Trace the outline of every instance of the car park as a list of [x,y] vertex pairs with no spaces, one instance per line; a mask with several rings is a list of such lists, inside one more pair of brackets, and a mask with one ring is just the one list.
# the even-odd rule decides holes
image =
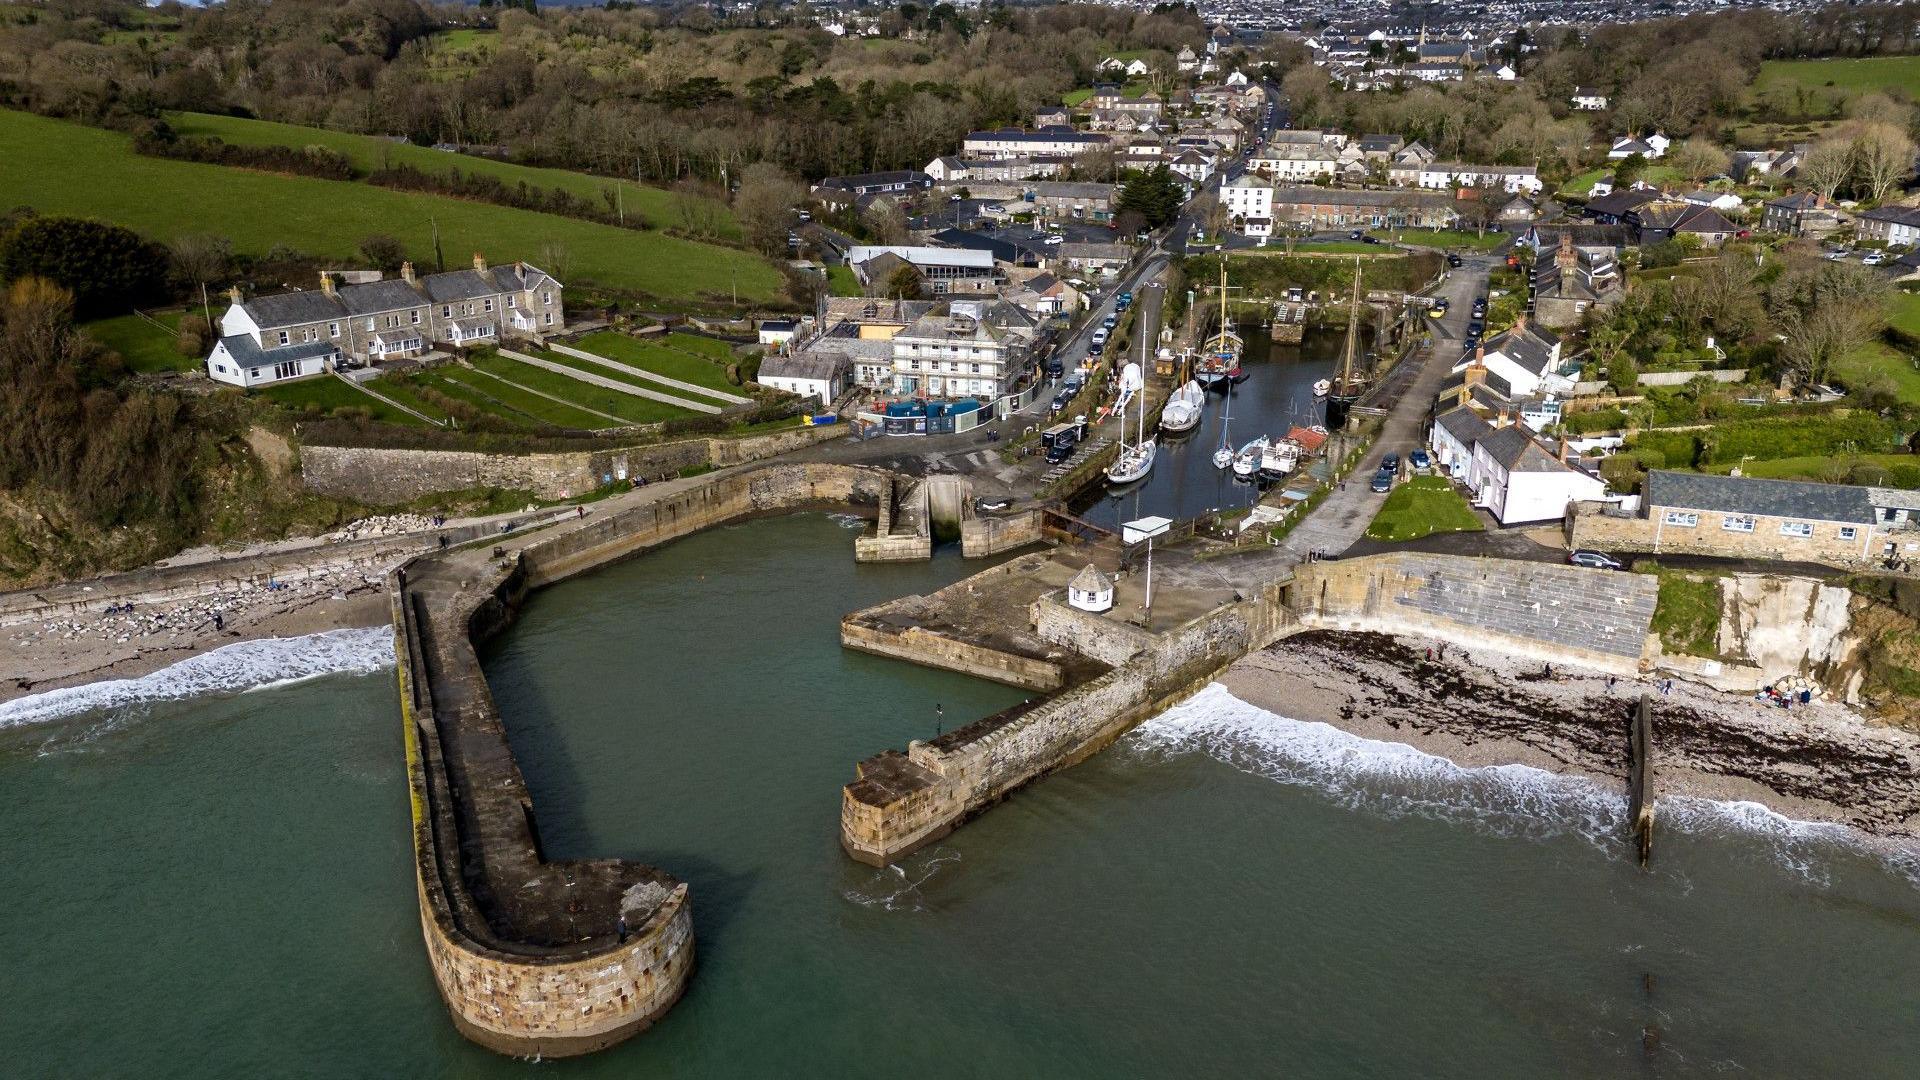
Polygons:
[[1598,551],[1582,549],[1570,553],[1567,560],[1571,565],[1597,569],[1622,570],[1626,568],[1621,561]]

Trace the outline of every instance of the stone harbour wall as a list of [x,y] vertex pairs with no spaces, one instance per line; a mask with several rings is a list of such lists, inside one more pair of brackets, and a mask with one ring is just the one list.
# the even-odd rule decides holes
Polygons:
[[1565,660],[1624,674],[1639,670],[1658,593],[1658,579],[1649,575],[1594,570],[1566,565],[1405,552],[1310,563],[1298,567],[1288,591],[1288,603],[1302,623],[1319,628],[1374,631],[1434,637],[1466,647],[1481,646],[1549,662]]
[[841,623],[841,642],[844,648],[900,659],[925,666],[952,671],[1028,690],[1051,691],[1061,688],[1064,673],[1060,664],[972,644],[918,627],[892,631],[860,624],[850,617]]
[[[1019,705],[932,740],[911,742],[905,753],[889,750],[858,764],[855,780],[842,790],[842,846],[855,860],[884,866],[941,837],[1027,783],[1093,755],[1134,726],[1196,690],[1234,660],[1271,642],[1292,624],[1275,585],[1259,598],[1219,608],[1181,627],[1152,637],[1119,667],[1040,702]],[[1103,651],[1112,640],[1082,630],[1062,638],[1098,642]],[[1034,606],[1057,629],[1073,624],[1052,619],[1044,599]]]
[[701,465],[721,468],[761,460],[845,435],[842,424],[791,429],[741,438],[698,438],[635,447],[586,452],[515,454],[303,445],[300,452],[302,478],[310,491],[378,506],[405,503],[437,492],[489,487],[525,491],[544,499],[570,498],[601,487],[603,477],[661,479]]
[[962,555],[967,558],[989,557],[1045,540],[1041,524],[1042,515],[1038,508],[1003,517],[969,517],[961,523]]

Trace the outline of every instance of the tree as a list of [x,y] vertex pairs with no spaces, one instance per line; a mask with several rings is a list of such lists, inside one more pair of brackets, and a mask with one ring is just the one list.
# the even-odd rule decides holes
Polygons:
[[0,279],[13,282],[39,277],[70,293],[75,310],[82,318],[117,313],[162,300],[166,294],[167,253],[124,227],[79,218],[31,216],[19,221],[0,239]]
[[793,210],[806,200],[806,189],[777,165],[761,162],[747,166],[741,174],[740,187],[734,198],[734,212],[750,245],[763,254],[780,255],[787,250],[786,238],[793,220]]
[[1877,331],[1877,318],[1856,305],[1835,304],[1817,307],[1809,311],[1793,311],[1778,322],[1785,340],[1781,344],[1781,354],[1789,369],[1802,377],[1805,382],[1817,384],[1826,382],[1835,364],[1853,350],[1867,343]]
[[925,278],[916,268],[909,264],[900,266],[888,276],[883,284],[881,294],[888,298],[903,300],[919,300],[925,298]]
[[1852,160],[1859,185],[1870,200],[1883,201],[1913,171],[1916,149],[1914,141],[1900,128],[1888,123],[1877,122],[1862,125],[1850,144]]
[[384,233],[374,233],[363,238],[359,245],[359,252],[368,265],[386,274],[396,273],[406,260],[405,246],[395,237]]
[[1691,181],[1698,183],[1708,177],[1727,173],[1731,166],[1731,156],[1725,150],[1705,138],[1694,137],[1684,140],[1669,156],[1670,164]]
[[1639,372],[1637,363],[1629,357],[1616,354],[1607,365],[1607,378],[1609,386],[1618,394],[1625,395],[1632,393],[1636,387]]
[[1121,190],[1116,206],[1117,211],[1137,211],[1150,227],[1157,228],[1170,222],[1178,214],[1184,199],[1183,189],[1173,179],[1169,169],[1162,164],[1149,171],[1136,173],[1128,178]]
[[226,280],[232,266],[232,243],[226,237],[209,234],[191,234],[177,238],[168,244],[168,254],[174,280],[191,292],[204,285],[215,284]]
[[898,244],[905,240],[908,230],[907,216],[901,206],[890,198],[880,197],[873,200],[862,214],[862,221],[878,244]]
[[1626,188],[1644,175],[1648,164],[1647,159],[1643,153],[1635,152],[1622,159],[1615,168],[1614,173],[1617,188]]
[[1829,138],[1811,148],[1801,163],[1797,174],[1809,189],[1830,201],[1838,188],[1844,184],[1853,171],[1852,150],[1846,143]]

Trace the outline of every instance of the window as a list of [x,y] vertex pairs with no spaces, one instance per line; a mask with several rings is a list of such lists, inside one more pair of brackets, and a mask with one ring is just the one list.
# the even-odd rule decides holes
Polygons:
[[274,374],[275,379],[286,379],[295,377],[301,374],[299,362],[283,362],[275,365]]
[[329,333],[330,337],[336,338],[340,336],[340,324],[336,322],[329,323]]
[[544,315],[545,325],[553,325],[554,317],[550,311]]
[[1723,517],[1722,524],[1723,529],[1729,531],[1750,533],[1754,531],[1755,523],[1753,516],[1740,516],[1728,515]]
[[451,318],[451,305],[443,305],[442,314],[442,318]]
[[279,344],[283,346],[290,344],[290,336],[289,332],[284,330],[279,332],[278,336]]
[[1839,539],[1844,540],[1852,540],[1856,539],[1857,531],[1855,527],[1851,526],[1843,526],[1838,529]]
[[421,312],[417,309],[410,312],[411,320],[411,325],[418,325],[421,321]]
[[1698,513],[1674,510],[1665,511],[1664,524],[1685,527],[1695,527],[1698,522]]
[[1813,528],[1811,524],[1806,522],[1796,522],[1788,521],[1781,524],[1780,529],[1781,535],[1790,537],[1807,538],[1813,536]]
[[256,380],[261,377],[261,368],[251,368],[248,373],[249,379]]
[[368,332],[372,332],[376,331],[377,327],[376,319],[373,317],[368,317],[366,321],[366,329]]
[[494,304],[492,298],[487,298],[483,300],[483,310],[486,312],[492,312]]

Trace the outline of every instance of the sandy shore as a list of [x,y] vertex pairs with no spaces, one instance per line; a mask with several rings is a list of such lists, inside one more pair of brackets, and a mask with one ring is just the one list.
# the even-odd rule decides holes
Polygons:
[[383,576],[376,568],[339,568],[277,589],[253,588],[151,606],[135,605],[132,611],[57,618],[0,629],[0,651],[6,658],[0,672],[0,703],[30,694],[101,680],[140,677],[202,652],[243,640],[308,635],[328,630],[384,625],[390,617]]
[[1920,734],[1868,722],[1842,705],[1821,701],[1789,710],[1675,680],[1670,694],[1661,693],[1662,679],[1627,679],[1556,664],[1549,679],[1539,663],[1485,650],[1441,649],[1440,642],[1375,634],[1314,631],[1288,639],[1235,663],[1218,681],[1241,700],[1294,720],[1323,722],[1366,738],[1405,743],[1465,766],[1521,764],[1625,787],[1628,719],[1642,692],[1654,695],[1654,779],[1657,794],[1758,802],[1790,818],[1843,824],[1883,836],[1920,837]]

